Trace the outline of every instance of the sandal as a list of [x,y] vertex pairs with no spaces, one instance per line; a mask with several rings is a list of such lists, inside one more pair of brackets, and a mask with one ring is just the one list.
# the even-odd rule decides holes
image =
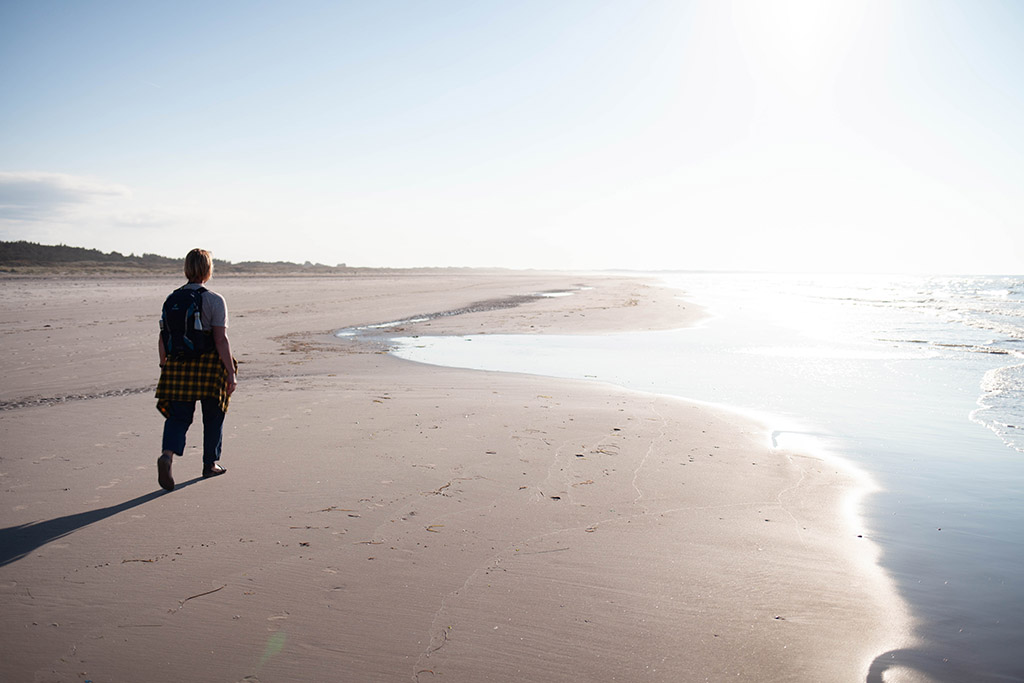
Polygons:
[[158,482],[161,487],[168,491],[173,491],[175,487],[175,483],[172,476],[171,470],[172,462],[172,457],[161,455],[158,459],[157,463],[158,467]]
[[227,469],[223,467],[218,464],[214,464],[213,466],[208,467],[204,467],[202,475],[203,478],[208,478],[221,475],[227,472]]

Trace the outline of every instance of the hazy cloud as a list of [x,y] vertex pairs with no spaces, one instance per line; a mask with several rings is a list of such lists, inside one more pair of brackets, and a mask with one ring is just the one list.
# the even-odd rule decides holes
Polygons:
[[126,186],[85,177],[56,173],[28,171],[24,172],[0,172],[0,220],[29,221],[44,221],[62,217],[68,210],[96,203],[104,200],[128,198],[132,194]]
[[109,216],[110,226],[121,228],[160,228],[187,223],[187,217],[182,212],[159,208],[152,208],[147,210],[114,213]]

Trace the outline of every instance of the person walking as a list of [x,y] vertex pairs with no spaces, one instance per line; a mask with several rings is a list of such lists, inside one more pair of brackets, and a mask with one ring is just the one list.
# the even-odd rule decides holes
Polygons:
[[173,457],[183,455],[187,431],[192,423],[196,400],[201,403],[203,423],[203,479],[224,474],[228,470],[219,464],[223,440],[223,425],[230,399],[237,386],[237,363],[233,357],[227,334],[228,314],[226,303],[222,296],[204,287],[213,275],[213,262],[211,252],[201,249],[192,249],[185,258],[184,271],[188,283],[170,294],[164,304],[158,348],[161,372],[156,392],[157,408],[165,418],[162,441],[162,452],[157,461],[159,486],[171,492],[175,485],[172,473]]

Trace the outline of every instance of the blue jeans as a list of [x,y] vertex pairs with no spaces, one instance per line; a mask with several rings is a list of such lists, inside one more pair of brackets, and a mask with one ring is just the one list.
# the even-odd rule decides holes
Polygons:
[[[195,401],[170,401],[169,415],[165,420],[162,444],[162,449],[180,455],[184,452],[187,431],[193,420]],[[223,437],[223,424],[225,413],[221,411],[217,399],[201,399],[203,422],[203,461],[205,466],[211,466],[220,459]]]

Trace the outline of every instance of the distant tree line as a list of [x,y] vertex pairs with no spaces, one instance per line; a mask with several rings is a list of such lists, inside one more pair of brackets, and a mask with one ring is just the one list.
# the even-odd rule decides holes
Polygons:
[[[63,245],[46,245],[25,241],[0,241],[0,266],[10,272],[22,272],[26,269],[70,268],[74,270],[108,270],[130,272],[146,271],[161,272],[181,272],[185,258],[171,258],[155,254],[145,253],[140,256],[133,254],[125,255],[116,251],[106,253],[93,249]],[[307,262],[303,265],[281,261],[272,263],[260,262],[241,262],[236,264],[214,259],[215,270],[224,273],[282,273],[293,272],[316,273],[335,273],[351,271],[343,263],[335,267]]]
[[43,245],[26,241],[0,241],[0,265],[42,265],[85,262],[118,265],[127,265],[131,263],[158,266],[172,266],[183,263],[183,259],[174,259],[154,254],[146,253],[140,256],[132,254],[126,256],[116,251],[105,253],[98,250],[64,245]]

